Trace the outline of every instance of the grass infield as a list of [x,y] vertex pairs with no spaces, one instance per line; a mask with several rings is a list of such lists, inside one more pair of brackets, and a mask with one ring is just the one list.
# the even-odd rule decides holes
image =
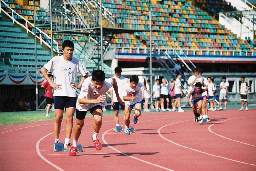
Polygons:
[[[24,123],[33,122],[37,121],[52,120],[55,118],[54,114],[55,113],[51,111],[50,114],[50,118],[46,118],[45,116],[46,112],[44,110],[42,111],[28,111],[10,112],[0,112],[0,125],[6,125]],[[109,115],[113,115],[113,111],[106,111],[102,113],[104,116]],[[88,112],[86,117],[91,117],[92,115]],[[65,115],[64,113],[64,117],[65,119]]]

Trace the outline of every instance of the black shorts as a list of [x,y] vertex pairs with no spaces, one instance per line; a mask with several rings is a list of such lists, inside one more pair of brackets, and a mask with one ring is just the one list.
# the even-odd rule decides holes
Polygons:
[[48,104],[52,104],[53,103],[53,99],[49,97],[45,97],[46,103]]
[[55,109],[59,109],[64,110],[64,108],[75,107],[76,107],[76,97],[59,96],[58,96],[55,96],[54,99],[54,105]]
[[160,94],[160,98],[169,98],[169,96],[167,95]]
[[121,109],[124,110],[124,105],[122,105],[118,102],[114,102],[113,109],[114,110],[119,110],[119,106],[121,106]]
[[[85,117],[87,113],[87,111],[80,111],[76,109],[76,119],[82,120],[86,118]],[[94,110],[99,109],[100,109],[102,110],[102,106],[98,105],[96,106],[92,107],[94,108],[89,109],[90,113],[93,114]]]

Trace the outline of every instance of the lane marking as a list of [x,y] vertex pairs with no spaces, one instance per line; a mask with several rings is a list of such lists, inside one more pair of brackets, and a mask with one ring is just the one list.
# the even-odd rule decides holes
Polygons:
[[[161,166],[157,164],[152,163],[142,159],[132,156],[122,152],[117,149],[113,147],[109,144],[108,143],[105,139],[105,135],[110,134],[112,134],[107,132],[112,131],[113,131],[113,128],[112,128],[108,130],[103,133],[102,138],[102,139],[104,143],[105,144],[110,148],[115,151],[121,154],[131,158],[147,164],[160,168],[166,170],[170,171],[174,171],[174,170],[167,168],[163,166]],[[147,121],[142,121],[139,123],[144,122],[153,121],[151,120],[145,120]],[[166,119],[166,117],[163,117],[163,119]],[[158,117],[159,118],[155,120],[157,120],[161,119]]]
[[102,138],[102,139],[104,143],[105,144],[110,148],[115,151],[121,154],[131,158],[147,164],[158,167],[159,168],[170,171],[174,171],[170,169],[156,164],[143,160],[133,156],[127,154],[120,151],[108,144],[106,140],[105,141],[105,136],[108,132],[112,130],[112,128],[108,130],[103,133]]
[[197,152],[210,156],[223,159],[234,162],[238,163],[252,166],[256,167],[256,164],[247,163],[242,161],[237,160],[228,158],[226,157],[216,155],[202,151],[192,148],[179,144],[169,139],[168,139],[161,134],[161,129],[162,129],[169,126],[180,123],[188,121],[189,120],[187,120],[183,121],[176,122],[169,124],[165,125],[158,129],[158,133],[161,138],[171,143],[183,148],[191,150]]
[[242,144],[254,147],[256,147],[255,145],[247,143],[237,140],[226,137],[220,134],[216,133],[213,131],[212,131],[211,127],[219,123],[220,123],[230,120],[240,119],[249,118],[247,117],[242,117],[244,118],[240,118],[226,119],[227,120],[217,122],[213,124],[208,127],[209,132],[214,133],[212,134],[216,134],[215,135],[228,140]]
[[36,151],[39,157],[43,160],[48,164],[60,171],[65,171],[63,169],[53,163],[48,160],[42,155],[40,151],[40,147],[38,146],[40,146],[40,142],[45,138],[54,133],[53,131],[52,133],[50,133],[44,136],[40,139],[37,141],[36,146]]

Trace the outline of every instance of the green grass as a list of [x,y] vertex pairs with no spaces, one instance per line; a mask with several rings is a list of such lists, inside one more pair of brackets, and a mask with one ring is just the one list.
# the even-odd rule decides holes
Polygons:
[[[15,124],[32,122],[39,121],[50,120],[54,119],[54,112],[50,112],[50,118],[46,118],[45,115],[46,112],[44,111],[24,111],[20,112],[0,112],[0,125],[6,125]],[[103,114],[104,116],[113,115],[113,111],[105,111],[107,112],[103,112]],[[91,117],[91,115],[89,111],[87,114],[87,117]],[[65,119],[65,114],[64,117]]]

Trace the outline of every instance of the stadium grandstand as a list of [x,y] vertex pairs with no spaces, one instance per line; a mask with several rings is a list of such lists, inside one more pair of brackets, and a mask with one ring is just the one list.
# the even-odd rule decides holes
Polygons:
[[[42,96],[44,92],[41,88],[38,92],[36,87],[45,81],[39,71],[42,66],[54,56],[62,54],[61,45],[64,40],[72,40],[75,45],[74,56],[80,59],[90,71],[97,68],[102,69],[111,77],[113,70],[117,65],[123,68],[123,75],[129,76],[134,74],[144,76],[148,79],[152,79],[153,84],[155,79],[164,77],[171,81],[175,76],[174,66],[177,62],[181,63],[184,71],[183,88],[187,87],[187,78],[191,75],[194,68],[202,69],[205,77],[210,76],[215,79],[215,84],[219,85],[222,76],[227,76],[229,83],[229,101],[239,101],[240,76],[245,75],[251,87],[249,99],[256,101],[256,84],[255,17],[255,6],[247,0],[238,0],[234,2],[230,0],[56,0],[52,1],[46,0],[1,0],[0,23],[0,90],[1,94],[0,111],[4,111],[4,102],[11,103],[20,100],[34,102]],[[38,104],[33,106],[33,110],[37,108]]]

